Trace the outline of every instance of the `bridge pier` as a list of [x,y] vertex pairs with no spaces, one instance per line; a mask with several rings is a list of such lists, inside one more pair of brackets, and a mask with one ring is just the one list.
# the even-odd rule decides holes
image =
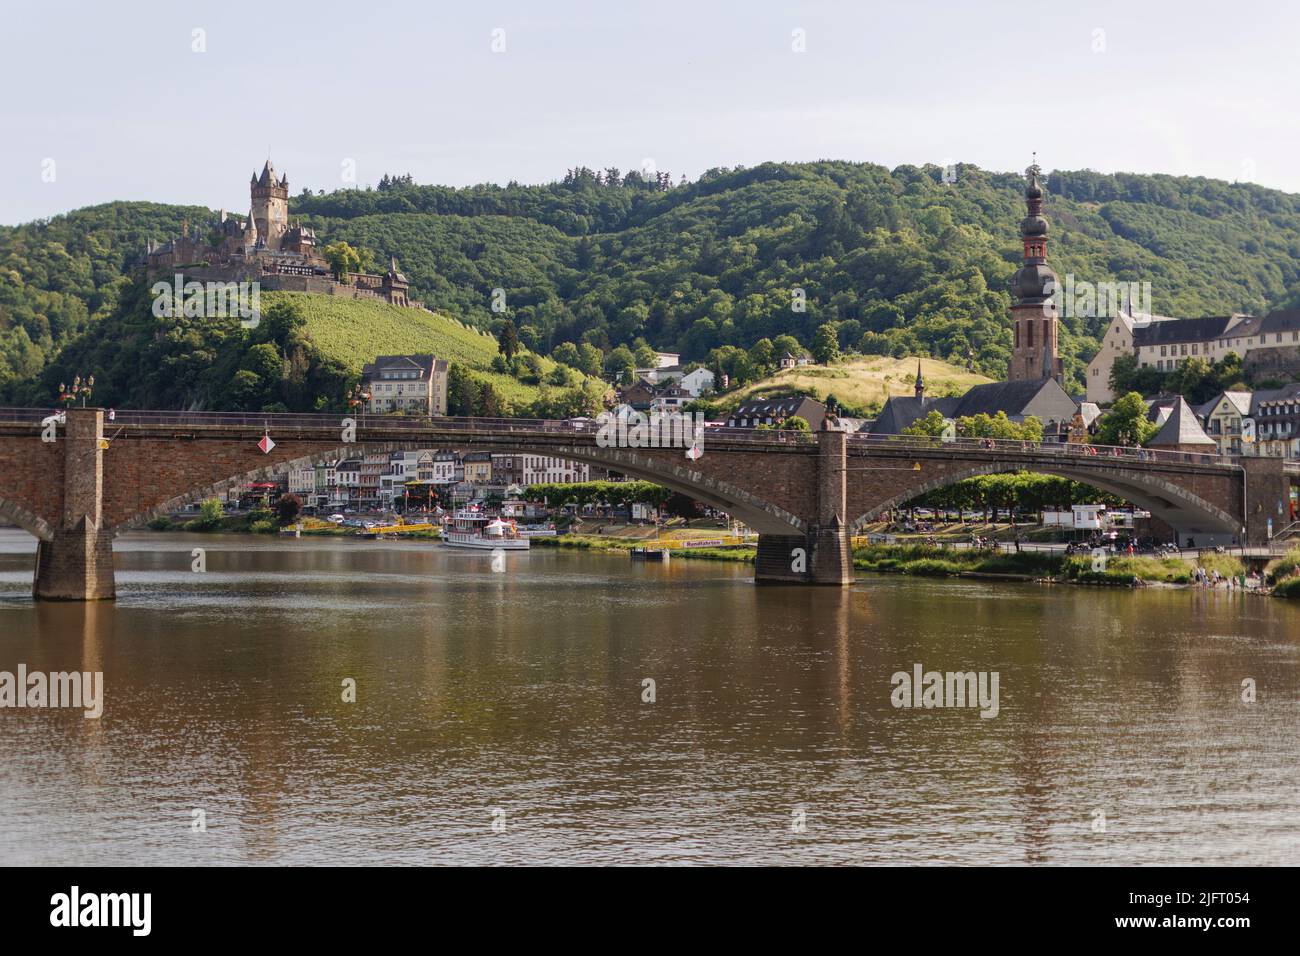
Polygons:
[[64,484],[63,511],[50,539],[39,541],[33,587],[36,599],[82,601],[114,599],[115,588],[111,531],[103,528],[103,413],[102,409],[68,409],[63,441],[64,445],[63,480]]
[[817,521],[805,535],[760,534],[755,561],[755,582],[761,584],[811,584],[845,586],[853,583],[854,577],[849,529],[846,521],[847,507],[847,435],[843,431],[824,429],[817,433],[818,450],[816,479]]
[[1269,457],[1244,457],[1240,459],[1245,481],[1245,545],[1250,546],[1263,546],[1269,543],[1271,531],[1275,533],[1289,523],[1290,476],[1286,473],[1284,459]]

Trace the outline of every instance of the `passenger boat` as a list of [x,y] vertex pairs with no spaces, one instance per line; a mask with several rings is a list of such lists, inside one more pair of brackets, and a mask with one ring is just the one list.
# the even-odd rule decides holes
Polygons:
[[492,515],[472,510],[462,510],[456,512],[445,520],[441,532],[441,540],[450,546],[490,550],[529,550],[529,540],[521,535],[512,524]]

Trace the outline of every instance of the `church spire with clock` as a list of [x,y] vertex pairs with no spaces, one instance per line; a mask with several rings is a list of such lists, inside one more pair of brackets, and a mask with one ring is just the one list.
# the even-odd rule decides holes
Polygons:
[[1023,246],[1023,263],[1012,279],[1013,352],[1009,364],[1008,379],[1012,381],[1054,378],[1063,385],[1063,367],[1059,354],[1057,309],[1053,295],[1058,287],[1056,274],[1046,265],[1048,221],[1042,214],[1043,200],[1042,171],[1036,162],[1026,171],[1027,181],[1025,193],[1027,214],[1021,223]]

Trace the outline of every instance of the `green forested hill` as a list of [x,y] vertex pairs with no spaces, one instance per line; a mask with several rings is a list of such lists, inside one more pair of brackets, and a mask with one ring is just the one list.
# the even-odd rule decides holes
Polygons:
[[260,323],[245,330],[236,318],[156,318],[151,311],[152,298],[143,280],[127,283],[114,307],[64,348],[38,377],[13,388],[13,399],[28,405],[51,405],[61,383],[82,372],[95,374],[94,401],[105,406],[234,410],[343,411],[350,388],[359,380],[362,365],[380,354],[434,354],[450,361],[448,405],[452,414],[510,414],[563,417],[598,411],[608,386],[597,377],[525,351],[506,362],[495,338],[443,315],[391,306],[381,301],[299,293],[262,293]]
[[[887,355],[928,354],[1002,378],[1010,345],[1006,286],[1019,258],[1018,222],[1023,212],[1021,177],[959,166],[956,183],[943,183],[940,169],[822,162],[710,171],[691,184],[643,183],[637,174],[576,169],[554,184],[456,189],[389,180],[377,188],[292,197],[290,214],[314,225],[325,242],[341,240],[370,249],[380,262],[396,255],[418,298],[481,328],[510,318],[526,346],[545,355],[564,342],[590,343],[605,351],[611,373],[627,364],[621,344],[681,351],[688,360],[717,361],[723,350],[789,334],[811,348],[818,328],[833,321],[840,349]],[[1045,211],[1052,222],[1050,260],[1057,273],[1091,281],[1150,281],[1155,311],[1175,315],[1224,314],[1300,304],[1300,197],[1246,184],[1164,176],[1104,175],[1083,171],[1051,174]],[[122,270],[149,238],[162,239],[211,215],[206,210],[131,201],[81,210],[44,222],[0,229],[0,397],[18,398],[59,350],[111,315],[123,290]],[[1101,320],[1067,319],[1062,344],[1074,380],[1093,351]],[[491,311],[493,289],[504,289],[506,313]],[[804,291],[805,311],[793,309],[796,289]]]

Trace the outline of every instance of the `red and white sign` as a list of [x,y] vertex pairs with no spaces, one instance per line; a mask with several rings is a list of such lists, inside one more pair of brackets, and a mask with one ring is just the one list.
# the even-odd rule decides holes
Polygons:
[[269,434],[265,434],[263,438],[259,441],[258,446],[264,454],[268,454],[275,447],[275,443],[269,436]]

